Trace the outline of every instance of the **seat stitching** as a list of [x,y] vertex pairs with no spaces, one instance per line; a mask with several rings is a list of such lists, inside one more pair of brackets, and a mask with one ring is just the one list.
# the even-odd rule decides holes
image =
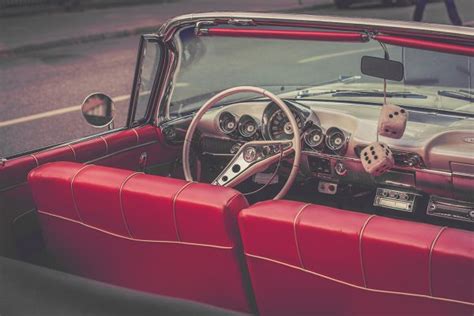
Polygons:
[[177,241],[181,241],[176,214],[176,202],[179,195],[185,189],[189,186],[195,182],[187,182],[184,186],[179,189],[175,194],[172,201],[172,211],[175,228]]
[[130,237],[133,237],[129,228],[128,222],[127,222],[123,205],[122,195],[122,191],[125,185],[128,181],[129,180],[136,175],[141,174],[143,174],[143,172],[134,172],[126,177],[126,178],[122,183],[120,187],[119,194],[119,200],[121,213],[124,224],[125,227]]
[[301,267],[301,268],[305,269],[302,258],[298,241],[297,234],[297,226],[300,214],[309,206],[312,205],[309,203],[302,206],[297,213],[293,221],[293,229],[295,241],[296,248],[298,257]]
[[432,285],[432,256],[435,245],[443,232],[447,229],[446,225],[445,227],[442,227],[435,237],[432,243],[431,243],[429,255],[428,277],[429,285],[429,292],[430,296],[433,296]]
[[101,140],[102,139],[103,140],[105,144],[105,148],[106,150],[105,154],[106,156],[109,152],[109,146],[107,141],[103,136],[99,136]]
[[153,240],[132,238],[114,233],[91,225],[69,218],[65,217],[59,215],[44,211],[38,210],[38,214],[39,213],[43,215],[52,217],[73,223],[81,225],[87,228],[92,229],[111,236],[114,237],[132,241],[139,242],[151,243],[170,244],[175,244],[191,246],[196,246],[212,248],[226,250],[231,250],[235,247],[231,246],[224,246],[209,244],[178,241],[166,240]]
[[359,253],[361,268],[362,277],[363,281],[364,287],[367,288],[366,274],[365,271],[363,259],[362,248],[362,244],[363,234],[367,225],[368,225],[369,221],[375,217],[376,216],[375,214],[370,216],[369,216],[363,225],[360,231],[359,236]]
[[423,294],[402,292],[386,290],[370,288],[364,287],[344,281],[322,274],[306,269],[286,263],[265,257],[247,253],[244,254],[249,257],[262,260],[281,265],[285,266],[289,268],[293,269],[326,279],[340,284],[345,285],[362,290],[371,292],[387,294],[391,294],[414,297],[426,298],[428,299],[444,301],[453,303],[457,303],[470,306],[474,306],[474,303],[452,299],[427,295]]
[[74,157],[74,161],[77,161],[76,151],[74,149],[70,144],[66,145],[71,149],[72,152]]
[[92,166],[94,165],[86,165],[82,167],[74,174],[74,175],[71,180],[70,188],[71,190],[72,197],[73,203],[76,213],[78,217],[81,222],[83,221],[78,208],[75,197],[73,188],[73,184],[75,179],[80,172],[88,167]]

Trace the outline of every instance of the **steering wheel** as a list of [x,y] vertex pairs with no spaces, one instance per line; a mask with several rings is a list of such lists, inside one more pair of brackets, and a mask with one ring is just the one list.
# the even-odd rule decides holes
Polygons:
[[185,137],[182,156],[185,180],[189,181],[193,181],[190,165],[190,154],[191,142],[199,121],[207,111],[224,98],[240,93],[254,93],[263,95],[273,101],[287,116],[293,132],[293,138],[289,140],[263,141],[250,141],[242,145],[238,151],[212,184],[229,187],[234,187],[251,176],[266,169],[273,163],[294,151],[295,154],[291,170],[285,184],[274,199],[280,199],[285,196],[293,184],[298,172],[301,153],[301,147],[300,132],[296,121],[293,114],[285,103],[278,97],[272,93],[264,89],[250,86],[240,86],[225,90],[215,95],[204,104],[196,114],[190,124]]

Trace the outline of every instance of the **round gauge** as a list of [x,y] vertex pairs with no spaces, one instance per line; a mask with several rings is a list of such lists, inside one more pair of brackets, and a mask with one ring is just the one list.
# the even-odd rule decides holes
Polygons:
[[335,152],[339,152],[343,150],[346,146],[346,136],[343,131],[335,127],[329,128],[326,134],[326,146],[331,150]]
[[229,112],[224,111],[226,112],[222,112],[219,116],[219,127],[223,133],[228,134],[234,132],[237,127],[237,122],[235,116]]
[[[274,112],[272,116],[268,119],[267,130],[268,134],[272,140],[289,140],[293,138],[293,129],[287,117],[280,108]],[[297,123],[298,128],[301,130],[303,126],[303,121],[300,115],[294,111],[292,111],[293,114]]]
[[258,129],[258,125],[254,118],[248,115],[243,115],[240,119],[238,123],[238,128],[239,132],[243,137],[248,138],[252,137],[256,133]]
[[321,128],[317,126],[314,126],[309,129],[304,135],[304,140],[306,144],[312,148],[315,148],[321,145],[324,139],[324,134]]

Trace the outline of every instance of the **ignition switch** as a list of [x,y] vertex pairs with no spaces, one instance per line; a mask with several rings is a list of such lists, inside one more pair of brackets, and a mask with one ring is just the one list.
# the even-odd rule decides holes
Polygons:
[[344,164],[342,162],[338,161],[335,165],[335,170],[336,174],[340,176],[344,176],[346,175],[348,171]]

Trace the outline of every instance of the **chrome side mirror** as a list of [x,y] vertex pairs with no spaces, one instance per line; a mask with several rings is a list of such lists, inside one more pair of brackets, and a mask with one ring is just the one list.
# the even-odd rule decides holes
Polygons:
[[98,128],[108,127],[109,129],[113,129],[113,122],[115,114],[115,106],[113,101],[108,95],[101,93],[93,93],[85,98],[81,108],[82,114],[87,123],[92,126]]

